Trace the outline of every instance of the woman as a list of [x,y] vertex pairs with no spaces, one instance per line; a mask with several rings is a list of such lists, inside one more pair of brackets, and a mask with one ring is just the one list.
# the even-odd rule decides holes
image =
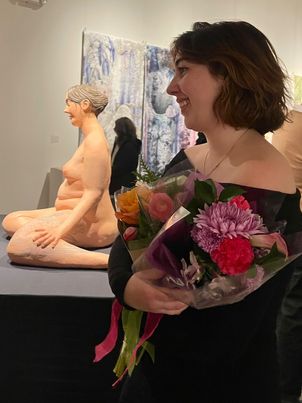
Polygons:
[[[175,75],[167,90],[169,94],[175,96],[184,116],[186,127],[204,133],[207,139],[207,144],[196,145],[186,150],[186,167],[196,169],[217,182],[238,184],[246,188],[246,196],[252,198],[255,190],[262,195],[258,203],[266,209],[272,199],[279,198],[283,201],[281,208],[274,212],[277,220],[287,220],[286,233],[302,231],[302,222],[299,210],[299,198],[292,173],[286,159],[264,139],[263,135],[280,127],[286,118],[286,104],[285,75],[280,67],[275,51],[266,37],[252,25],[241,21],[233,22],[210,23],[195,23],[192,30],[182,34],[172,43],[172,54],[175,66]],[[145,355],[123,386],[120,402],[221,403],[279,403],[278,370],[276,355],[275,322],[278,309],[290,272],[290,267],[284,269],[256,291],[239,303],[200,310],[189,307],[149,284],[141,277],[149,272],[131,273],[132,260],[119,237],[112,247],[109,262],[109,276],[112,290],[122,303],[139,310],[165,314],[151,340],[155,347],[155,364]]]
[[108,189],[110,178],[110,157],[108,145],[102,128],[97,118],[107,104],[107,97],[94,87],[87,85],[76,85],[68,90],[66,97],[66,106],[64,111],[70,118],[72,125],[81,129],[83,136],[83,141],[70,159],[63,167],[64,180],[59,189],[54,207],[29,211],[19,211],[8,214],[3,221],[3,229],[12,237],[8,245],[7,251],[10,258],[14,263],[37,266],[89,268],[99,269],[107,267],[108,255],[83,249],[81,248],[99,248],[111,245],[117,235],[117,225]]
[[141,140],[138,139],[136,135],[136,128],[133,122],[127,117],[123,117],[116,120],[114,130],[116,133],[116,137],[112,151],[112,171],[109,192],[112,195],[123,186],[129,188],[134,186],[136,177],[134,173],[137,168],[139,155],[141,148]]

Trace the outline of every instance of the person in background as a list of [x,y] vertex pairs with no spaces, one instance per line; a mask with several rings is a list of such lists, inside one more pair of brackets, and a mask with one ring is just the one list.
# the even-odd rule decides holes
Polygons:
[[112,150],[111,159],[112,166],[111,179],[109,189],[110,195],[114,195],[114,192],[118,190],[122,187],[132,188],[135,184],[136,177],[134,173],[137,169],[140,151],[141,151],[141,140],[137,138],[136,132],[136,128],[132,120],[127,117],[122,117],[116,120],[114,129],[116,133],[116,136]]
[[[286,76],[281,67],[273,47],[265,35],[249,23],[242,21],[224,21],[215,23],[198,22],[193,25],[193,29],[182,34],[173,41],[171,50],[175,68],[174,76],[166,91],[175,97],[180,106],[187,128],[205,134],[207,143],[195,145],[185,150],[187,167],[198,171],[217,182],[244,186],[247,195],[258,193],[257,205],[268,203],[272,198],[281,197],[283,206],[276,212],[278,220],[287,220],[285,234],[302,231],[302,217],[299,207],[299,197],[290,167],[286,159],[264,138],[264,134],[281,127],[287,116]],[[276,320],[282,298],[291,274],[290,264],[261,287],[241,301],[233,304],[198,310],[177,300],[166,290],[148,283],[148,270],[132,273],[132,261],[122,239],[118,237],[112,247],[109,260],[108,273],[111,287],[120,302],[126,306],[142,311],[164,314],[154,334],[150,339],[155,348],[155,359],[154,364],[146,353],[123,385],[119,403],[168,403],[280,403],[276,342]]]
[[3,228],[11,238],[7,250],[10,259],[15,263],[24,265],[66,268],[91,268],[96,269],[107,268],[108,254],[88,250],[83,248],[99,248],[109,246],[115,239],[117,235],[117,222],[109,194],[110,168],[110,152],[104,132],[97,118],[106,106],[108,102],[107,96],[96,88],[88,85],[76,85],[68,90],[65,99],[66,105],[64,111],[70,119],[72,125],[82,130],[83,140],[71,158],[63,167],[64,180],[60,187],[53,207],[42,209],[12,212],[5,217],[2,223]]
[[[281,306],[280,314],[278,319],[277,334],[279,356],[281,376],[281,381],[282,403],[299,403],[301,394],[302,380],[302,258],[300,257],[296,262],[293,274]],[[290,121],[286,123],[272,135],[272,144],[282,153],[286,156],[293,171],[297,186],[302,192],[302,108],[301,109],[293,110],[289,113]],[[300,201],[300,208],[302,211],[302,198]]]

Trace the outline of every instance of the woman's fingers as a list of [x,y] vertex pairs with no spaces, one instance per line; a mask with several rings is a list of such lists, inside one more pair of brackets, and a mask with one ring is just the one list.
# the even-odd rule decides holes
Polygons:
[[[170,315],[180,314],[183,310],[187,308],[188,306],[173,297],[166,294],[161,291],[160,288],[153,286],[136,274],[134,274],[129,280],[125,289],[124,298],[126,303],[133,308],[149,312],[158,313],[162,313]],[[151,278],[147,276],[148,279]]]

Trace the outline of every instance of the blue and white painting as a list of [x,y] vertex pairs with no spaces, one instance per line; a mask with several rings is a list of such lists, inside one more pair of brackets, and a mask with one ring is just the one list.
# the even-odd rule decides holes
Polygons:
[[107,93],[109,101],[108,105],[100,115],[99,119],[104,129],[110,146],[113,144],[115,133],[113,129],[116,119],[125,116],[129,117],[136,125],[138,137],[142,139],[142,158],[153,171],[161,173],[166,165],[181,148],[185,148],[195,143],[196,133],[186,128],[178,105],[174,97],[167,94],[166,89],[173,76],[170,57],[168,49],[164,49],[156,46],[146,45],[141,42],[136,42],[121,38],[116,38],[105,34],[84,30],[83,35],[82,82],[95,85]]
[[100,114],[100,121],[105,131],[110,147],[113,144],[115,133],[113,129],[116,119],[125,116],[130,118],[136,124],[138,137],[142,137],[142,129],[144,78],[144,60],[145,46],[141,43],[114,37],[96,32],[88,31],[84,31],[83,36],[82,82],[86,84],[93,84],[106,92],[109,100],[108,104],[104,111]]
[[156,172],[162,172],[165,166],[181,148],[185,148],[190,145],[194,144],[196,137],[196,133],[186,128],[179,107],[174,96],[168,95],[166,91],[169,84],[173,77],[174,72],[171,66],[171,57],[168,49],[149,45],[146,47],[145,70],[145,88],[144,111],[143,123],[144,127],[143,134],[143,157],[149,167]]

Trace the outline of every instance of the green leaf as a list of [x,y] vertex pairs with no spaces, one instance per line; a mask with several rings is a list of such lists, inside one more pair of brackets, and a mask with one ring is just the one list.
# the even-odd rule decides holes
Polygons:
[[256,277],[257,272],[257,268],[256,265],[252,265],[252,266],[247,272],[247,278],[252,278]]
[[[149,355],[153,363],[154,363],[155,359],[155,348],[153,344],[146,340],[143,344],[140,351],[138,356],[136,360],[136,365],[138,365],[144,353],[147,352]],[[133,368],[130,374],[130,371],[129,374],[130,376],[132,372],[134,368]]]
[[130,360],[135,347],[139,340],[140,336],[141,324],[143,316],[143,312],[136,310],[129,310],[124,307],[122,311],[122,324],[124,332],[124,337],[121,349],[120,354],[113,370],[117,377],[120,377],[126,368],[128,367],[129,375],[131,375],[135,367],[139,362],[144,352],[148,353],[154,363],[155,350],[153,344],[148,341],[144,342],[139,353],[134,361],[130,364]]
[[151,183],[157,180],[161,177],[161,175],[156,173],[149,168],[147,164],[143,159],[144,158],[140,158],[139,166],[137,171],[133,172],[135,175],[137,180],[141,181],[145,183]]
[[284,254],[283,254],[279,251],[277,247],[277,243],[274,243],[269,253],[263,257],[259,258],[255,260],[255,263],[262,266],[262,265],[270,262],[276,259],[285,258]]
[[274,273],[274,272],[279,270],[286,261],[285,255],[278,250],[277,248],[277,244],[275,242],[270,251],[270,253],[263,257],[255,260],[255,264],[256,263],[262,267],[263,267],[267,274],[268,273]]
[[140,330],[143,313],[142,311],[134,310],[129,310],[124,307],[122,311],[122,324],[124,332],[124,337],[120,354],[117,361],[113,371],[119,378],[127,366],[129,366],[129,372],[132,372],[135,362],[130,364],[130,359],[133,351],[139,339],[140,334]]
[[228,201],[232,199],[233,197],[241,195],[245,193],[246,191],[240,187],[235,185],[231,185],[229,186],[228,186],[221,192],[219,197],[219,201]]
[[195,197],[198,201],[202,201],[208,204],[212,203],[216,200],[217,194],[216,188],[212,180],[201,181],[197,180],[195,182]]
[[153,239],[153,237],[147,237],[149,238],[144,238],[133,240],[131,240],[127,241],[127,247],[131,250],[136,250],[148,247],[152,241]]
[[190,211],[191,214],[186,217],[187,223],[188,221],[191,225],[193,222],[193,217],[195,217],[199,212],[198,208],[199,209],[203,209],[204,207],[204,203],[199,201],[196,199],[192,199],[188,204],[186,207],[187,210]]

